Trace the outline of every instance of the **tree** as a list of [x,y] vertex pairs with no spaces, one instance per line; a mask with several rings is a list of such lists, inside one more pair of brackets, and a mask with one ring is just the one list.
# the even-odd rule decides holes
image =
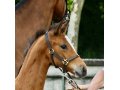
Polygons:
[[79,25],[81,17],[80,18],[82,10],[84,3],[85,0],[75,0],[73,1],[74,5],[73,7],[74,7],[71,13],[69,26],[67,36],[68,34],[68,36],[72,42],[72,43],[74,46],[77,51],[78,45],[78,37],[79,33],[78,35],[79,31]]

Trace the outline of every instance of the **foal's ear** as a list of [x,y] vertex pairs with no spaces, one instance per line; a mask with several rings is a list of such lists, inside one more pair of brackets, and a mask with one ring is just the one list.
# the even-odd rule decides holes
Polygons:
[[62,20],[59,24],[58,22],[57,28],[54,32],[55,35],[65,34],[67,30],[68,26],[69,20]]

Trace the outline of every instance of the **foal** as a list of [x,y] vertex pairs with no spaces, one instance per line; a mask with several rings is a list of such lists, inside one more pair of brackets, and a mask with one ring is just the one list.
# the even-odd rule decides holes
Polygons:
[[[46,76],[49,66],[53,63],[50,56],[49,50],[49,46],[47,43],[46,38],[47,36],[48,38],[49,44],[51,44],[51,45],[55,52],[59,54],[62,57],[66,59],[67,59],[73,56],[73,55],[77,55],[77,54],[69,42],[69,41],[66,35],[65,36],[66,29],[68,25],[68,22],[66,21],[64,21],[57,25],[53,28],[46,34],[45,34],[40,37],[33,43],[26,56],[24,62],[20,71],[20,72],[16,78],[15,83],[15,90],[43,90]],[[72,59],[66,66],[66,71],[71,73],[80,77],[86,75],[86,65],[80,57],[79,56]],[[60,58],[54,57],[54,64],[59,67],[63,68],[64,67],[63,63],[58,59]]]

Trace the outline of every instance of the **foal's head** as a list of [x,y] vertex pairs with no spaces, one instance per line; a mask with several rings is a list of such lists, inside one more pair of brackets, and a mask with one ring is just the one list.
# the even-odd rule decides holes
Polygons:
[[[65,63],[61,60],[60,59],[57,55],[53,55],[54,62],[56,66],[63,68],[64,68],[64,64],[66,64],[66,71],[70,72],[75,75],[80,77],[85,76],[87,72],[86,65],[82,59],[81,60],[80,56],[77,56],[77,54],[74,48],[70,42],[69,38],[66,36],[66,32],[68,25],[68,21],[62,21],[53,28],[50,29],[53,29],[49,31],[48,34],[48,38],[52,48],[54,51],[56,53],[65,60],[67,59],[68,61]],[[51,65],[52,64],[53,64],[52,60],[51,59],[50,54],[49,56]]]

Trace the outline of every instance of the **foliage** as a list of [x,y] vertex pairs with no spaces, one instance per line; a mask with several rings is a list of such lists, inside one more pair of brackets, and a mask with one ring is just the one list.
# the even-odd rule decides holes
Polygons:
[[73,8],[73,0],[67,0],[67,9],[71,12]]
[[86,0],[83,8],[80,24],[79,33],[78,52],[81,56],[83,58],[104,58],[104,0]]

